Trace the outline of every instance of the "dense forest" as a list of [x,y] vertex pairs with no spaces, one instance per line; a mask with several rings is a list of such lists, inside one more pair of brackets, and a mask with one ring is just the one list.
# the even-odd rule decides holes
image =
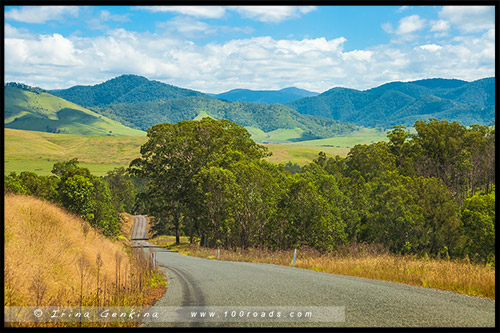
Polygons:
[[168,99],[144,102],[112,104],[101,108],[92,108],[96,112],[118,121],[129,127],[146,131],[150,127],[160,122],[174,123],[185,120],[191,120],[202,114],[218,119],[227,119],[246,127],[255,127],[267,132],[283,128],[291,129],[300,128],[305,131],[303,139],[316,139],[348,134],[359,127],[348,123],[342,123],[333,119],[304,115],[281,104],[273,104],[242,102],[234,102],[222,101],[209,97],[184,97],[186,98]]
[[130,167],[115,169],[102,178],[91,175],[88,169],[79,167],[76,159],[55,164],[51,176],[39,176],[29,171],[5,176],[4,191],[35,195],[60,204],[104,231],[110,237],[116,236],[119,226],[118,211],[149,215],[155,234],[175,234],[178,242],[181,235],[190,236],[191,242],[198,238],[202,246],[237,249],[262,248],[277,250],[310,247],[327,253],[346,243],[379,243],[394,253],[451,258],[463,258],[495,265],[495,128],[480,125],[464,126],[458,123],[437,120],[417,121],[414,125],[416,133],[412,134],[403,126],[396,126],[387,133],[389,141],[354,146],[346,157],[327,157],[323,152],[311,163],[301,168],[293,164],[277,165],[263,160],[269,154],[266,148],[254,142],[245,128],[231,121],[205,118],[200,121],[186,121],[158,124],[148,129],[148,140],[141,148],[141,156],[130,163]]
[[491,77],[469,82],[461,80],[445,79],[427,79],[410,82],[392,82],[370,89],[363,91],[338,87],[329,90],[317,96],[309,97],[286,103],[290,107],[301,113],[330,118],[343,122],[349,122],[360,126],[390,128],[396,125],[412,126],[417,120],[434,118],[455,120],[465,125],[477,124],[490,125],[494,124],[495,118],[495,78]]
[[159,234],[175,233],[178,241],[180,233],[201,239],[201,245],[210,247],[287,249],[307,246],[323,251],[331,251],[348,242],[380,243],[395,253],[453,257],[468,257],[472,260],[494,263],[495,236],[494,223],[495,208],[494,129],[478,125],[466,127],[456,122],[433,120],[415,122],[416,134],[412,134],[401,125],[388,132],[389,141],[355,146],[346,157],[328,158],[321,152],[315,161],[292,174],[282,165],[274,165],[263,160],[267,153],[265,148],[254,143],[244,128],[230,121],[205,118],[200,122],[185,121],[174,124],[158,124],[148,130],[148,142],[141,147],[141,156],[130,164],[130,173],[147,181],[144,190],[137,196],[146,214],[152,215],[153,229]]

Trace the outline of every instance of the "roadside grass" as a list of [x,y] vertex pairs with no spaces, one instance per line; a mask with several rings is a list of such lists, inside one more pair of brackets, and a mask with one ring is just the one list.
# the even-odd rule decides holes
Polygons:
[[[165,293],[166,284],[162,273],[154,267],[142,249],[132,248],[126,240],[131,229],[130,216],[123,215],[123,231],[116,241],[104,236],[86,222],[53,204],[34,197],[8,194],[4,196],[5,205],[4,219],[4,307],[28,306],[111,307],[150,307]],[[91,326],[99,327],[103,326],[134,327],[140,323],[130,321],[126,322],[81,323],[77,322],[15,323],[5,323],[6,326],[25,327],[41,326],[46,327]]]
[[[335,253],[323,254],[313,249],[307,248],[302,248],[297,251],[295,267],[329,273],[395,282],[418,286],[440,289],[481,297],[495,299],[495,271],[493,267],[470,263],[464,260],[452,260],[444,259],[391,254],[378,245],[358,244],[341,246]],[[281,251],[262,250],[251,248],[244,251],[240,249],[234,250],[220,249],[220,260],[266,263],[285,266],[292,266],[293,256],[293,250]],[[195,244],[189,244],[189,237],[181,237],[181,244],[175,246],[175,236],[161,236],[148,241],[158,246],[166,247],[181,254],[210,259],[217,259],[218,249],[199,247],[199,240],[195,239]]]

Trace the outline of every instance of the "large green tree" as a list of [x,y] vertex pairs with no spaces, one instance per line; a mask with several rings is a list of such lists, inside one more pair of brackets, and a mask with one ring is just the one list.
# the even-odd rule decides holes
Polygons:
[[227,120],[215,120],[211,118],[205,118],[200,121],[184,121],[173,124],[166,123],[155,125],[147,131],[148,140],[141,148],[141,157],[131,162],[129,169],[131,173],[146,180],[147,184],[147,189],[141,197],[147,202],[147,213],[153,216],[155,224],[164,225],[168,223],[173,224],[176,234],[176,243],[180,241],[181,220],[187,219],[192,227],[198,222],[197,215],[199,198],[198,185],[195,180],[195,176],[207,165],[224,167],[241,154],[250,159],[259,159],[266,156],[266,149],[252,141],[249,134],[245,128]]

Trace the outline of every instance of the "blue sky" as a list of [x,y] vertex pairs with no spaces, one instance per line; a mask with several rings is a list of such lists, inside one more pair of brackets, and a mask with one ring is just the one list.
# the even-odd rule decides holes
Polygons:
[[5,6],[4,10],[5,82],[16,81],[48,89],[66,88],[75,85],[87,85],[99,83],[122,74],[135,74],[174,85],[206,92],[217,93],[237,88],[260,89],[280,89],[292,86],[319,92],[338,86],[364,90],[392,81],[407,81],[436,77],[461,79],[470,81],[495,75],[495,6],[202,6],[44,6]]

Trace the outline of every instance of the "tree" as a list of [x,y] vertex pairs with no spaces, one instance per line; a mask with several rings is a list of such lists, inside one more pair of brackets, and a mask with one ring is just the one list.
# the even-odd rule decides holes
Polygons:
[[416,204],[421,208],[423,217],[423,222],[420,229],[416,231],[419,241],[418,251],[423,252],[424,251],[436,255],[440,253],[446,253],[449,255],[454,255],[458,253],[457,251],[461,241],[459,229],[460,225],[458,204],[453,199],[446,185],[440,180],[434,177],[429,178],[417,177],[407,186],[415,199]]
[[136,190],[133,182],[126,169],[121,167],[108,171],[107,174],[102,178],[107,182],[110,192],[112,203],[115,209],[120,212],[124,212],[133,213],[133,210],[135,202]]
[[493,191],[487,194],[478,193],[465,200],[460,212],[462,224],[462,232],[466,237],[466,241],[464,245],[464,250],[467,255],[474,260],[483,260],[494,263],[495,257],[495,192]]
[[413,137],[413,143],[417,152],[415,160],[415,166],[419,175],[425,177],[435,177],[442,180],[447,186],[458,202],[463,201],[467,187],[467,175],[471,167],[470,158],[470,152],[466,150],[463,139],[467,132],[467,129],[456,121],[452,122],[442,121],[435,119],[431,119],[427,122],[420,120],[415,123],[415,128],[418,134]]
[[366,219],[366,225],[360,238],[366,241],[383,244],[389,248],[392,252],[403,253],[414,251],[418,247],[419,241],[419,231],[421,228],[424,220],[422,208],[418,206],[414,197],[409,189],[411,178],[398,175],[396,172],[385,172],[369,183],[371,203]]
[[365,180],[369,181],[373,178],[378,176],[385,171],[392,171],[396,169],[396,158],[390,151],[389,145],[385,142],[379,142],[368,145],[355,145],[350,151],[345,161],[347,168],[347,172],[358,171]]
[[141,148],[141,157],[131,162],[129,169],[132,174],[146,180],[147,188],[142,198],[148,202],[147,211],[150,215],[157,217],[159,223],[173,223],[176,231],[176,242],[179,243],[180,220],[186,218],[192,226],[195,222],[198,202],[196,176],[206,165],[223,167],[244,156],[250,159],[258,159],[267,156],[267,149],[254,143],[245,128],[227,120],[216,120],[209,118],[204,118],[200,121],[184,121],[174,124],[165,123],[156,125],[149,129],[147,135],[149,139]]
[[12,172],[8,174],[10,175],[4,175],[4,193],[10,193],[26,195],[30,194],[30,192],[22,182],[16,174],[15,172]]
[[65,208],[81,217],[83,219],[87,221],[93,221],[95,216],[94,212],[95,204],[93,198],[95,194],[94,190],[94,186],[90,180],[83,176],[76,174],[66,179],[61,185],[59,189],[59,195],[61,202]]
[[107,183],[103,180],[91,174],[90,170],[80,167],[77,158],[67,161],[55,163],[52,171],[59,179],[57,190],[58,194],[57,199],[66,209],[78,215],[85,220],[102,231],[104,235],[111,237],[117,236],[120,228],[118,212],[113,206],[109,189]]

